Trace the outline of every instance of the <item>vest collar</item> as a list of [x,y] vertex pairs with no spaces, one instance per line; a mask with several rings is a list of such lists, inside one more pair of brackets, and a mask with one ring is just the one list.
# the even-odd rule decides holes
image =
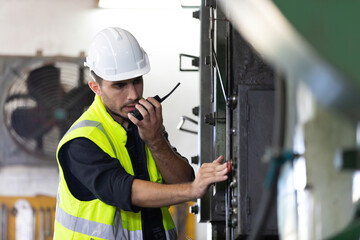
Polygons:
[[99,118],[102,119],[102,122],[110,127],[110,129],[114,129],[118,133],[126,137],[122,138],[124,143],[126,143],[127,139],[127,135],[126,131],[123,126],[122,126],[112,118],[112,117],[107,111],[101,100],[101,98],[97,95],[95,95],[95,98],[93,103],[92,106],[96,113]]

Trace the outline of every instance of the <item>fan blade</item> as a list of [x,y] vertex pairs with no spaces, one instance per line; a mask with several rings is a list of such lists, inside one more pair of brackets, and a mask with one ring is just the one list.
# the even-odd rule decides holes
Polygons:
[[80,86],[69,91],[66,95],[62,100],[62,104],[57,106],[57,107],[52,109],[53,111],[53,116],[55,117],[58,126],[61,132],[61,134],[65,134],[66,132],[77,118],[79,118],[84,111],[92,102],[94,98],[94,94],[86,83]]
[[28,94],[14,94],[10,96],[9,96],[5,99],[5,103],[7,103],[17,99],[22,99],[26,100],[30,98],[30,95]]
[[83,113],[86,108],[86,107],[90,106],[94,99],[94,94],[86,83],[82,85],[73,89],[69,92],[67,94],[64,99],[63,105],[69,114],[70,115],[68,117],[72,120],[76,119]]
[[14,110],[11,116],[11,125],[12,127],[18,135],[27,138],[38,139],[42,137],[46,133],[54,126],[56,122],[52,118],[51,113],[45,109],[41,107],[27,108],[24,107]]
[[38,105],[43,105],[50,109],[57,106],[61,104],[61,100],[64,96],[65,92],[60,83],[60,69],[52,65],[48,65],[36,69],[30,72],[26,80],[26,82],[29,94],[37,101]]

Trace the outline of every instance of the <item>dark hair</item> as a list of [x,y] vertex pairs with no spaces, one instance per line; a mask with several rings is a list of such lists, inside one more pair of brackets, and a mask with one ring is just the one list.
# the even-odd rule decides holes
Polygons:
[[103,79],[97,75],[94,71],[91,70],[90,73],[91,76],[101,87]]

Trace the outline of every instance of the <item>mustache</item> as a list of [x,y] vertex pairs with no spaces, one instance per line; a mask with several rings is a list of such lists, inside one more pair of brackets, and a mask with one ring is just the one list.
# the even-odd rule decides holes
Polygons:
[[123,106],[133,105],[138,104],[140,99],[135,100],[129,101],[123,104]]

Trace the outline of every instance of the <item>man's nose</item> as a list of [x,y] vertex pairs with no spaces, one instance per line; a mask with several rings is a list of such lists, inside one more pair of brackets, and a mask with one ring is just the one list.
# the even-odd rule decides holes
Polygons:
[[130,84],[128,91],[128,99],[131,100],[137,100],[139,99],[139,95],[137,91],[137,90],[133,84]]

